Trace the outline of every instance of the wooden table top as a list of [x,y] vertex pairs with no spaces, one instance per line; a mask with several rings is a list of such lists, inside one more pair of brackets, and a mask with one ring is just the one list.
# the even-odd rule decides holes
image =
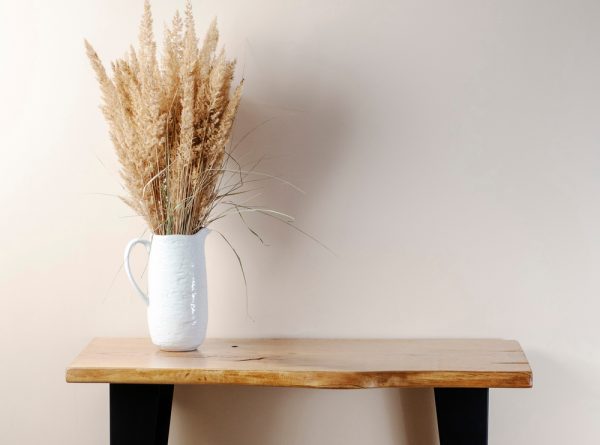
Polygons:
[[93,383],[212,384],[223,384],[323,388],[444,387],[485,388],[526,388],[532,386],[532,372],[526,357],[517,341],[490,339],[387,339],[367,340],[325,339],[207,339],[196,352],[162,352],[146,338],[95,338],[66,369],[66,382]]

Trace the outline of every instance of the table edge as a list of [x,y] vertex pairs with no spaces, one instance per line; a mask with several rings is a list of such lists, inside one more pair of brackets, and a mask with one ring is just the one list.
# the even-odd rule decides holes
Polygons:
[[256,370],[237,371],[225,370],[211,370],[180,368],[161,369],[158,377],[156,369],[110,368],[91,368],[78,367],[66,369],[66,383],[148,384],[209,385],[226,385],[342,389],[395,388],[441,388],[445,387],[470,388],[529,388],[533,386],[531,370],[521,371],[488,371],[484,372],[472,371],[279,371],[275,373]]
[[66,370],[66,383],[150,384],[207,385],[230,385],[313,388],[350,389],[377,388],[441,388],[445,387],[478,388],[531,388],[533,384],[533,374],[529,362],[518,340],[497,338],[321,338],[278,337],[236,338],[217,337],[209,339],[230,342],[259,340],[306,341],[339,341],[343,342],[366,341],[440,340],[445,341],[503,341],[512,344],[525,358],[523,365],[527,369],[514,371],[438,370],[346,371],[334,370],[330,371],[288,370],[273,372],[261,370],[239,370],[184,368],[167,368],[153,369],[122,367],[98,367],[74,366],[80,355],[89,347],[97,341],[122,339],[131,340],[149,340],[145,337],[94,337],[72,361]]

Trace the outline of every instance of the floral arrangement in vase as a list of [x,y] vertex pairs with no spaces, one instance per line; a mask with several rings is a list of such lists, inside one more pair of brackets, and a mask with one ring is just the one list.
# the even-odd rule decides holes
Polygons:
[[[170,26],[165,30],[163,51],[159,64],[150,5],[146,0],[139,33],[139,49],[131,48],[125,57],[112,63],[112,76],[108,75],[98,55],[89,43],[85,42],[87,53],[100,85],[103,100],[102,111],[109,125],[110,135],[121,165],[121,176],[128,194],[123,200],[138,214],[144,218],[153,234],[152,240],[136,239],[131,241],[125,251],[125,268],[134,287],[147,305],[150,336],[155,344],[165,350],[181,351],[196,349],[204,340],[207,322],[206,274],[204,260],[204,241],[209,231],[207,225],[231,212],[256,211],[270,213],[267,209],[254,208],[233,202],[229,198],[240,193],[247,174],[240,166],[223,182],[228,163],[235,162],[227,147],[241,97],[243,81],[233,87],[235,61],[227,59],[223,50],[217,50],[219,36],[215,20],[211,24],[201,45],[198,44],[191,4],[187,1],[183,17],[176,13]],[[132,277],[129,267],[129,252],[138,243],[145,245],[150,253],[148,273],[148,296],[143,292]],[[215,207],[225,204],[226,210],[215,213]]]

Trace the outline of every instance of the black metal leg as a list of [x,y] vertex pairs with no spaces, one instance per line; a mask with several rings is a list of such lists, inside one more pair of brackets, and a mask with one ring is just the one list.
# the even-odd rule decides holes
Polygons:
[[488,422],[489,388],[436,388],[434,392],[440,441],[440,445],[488,445]]
[[110,384],[110,445],[167,445],[168,439],[174,385],[132,384]]

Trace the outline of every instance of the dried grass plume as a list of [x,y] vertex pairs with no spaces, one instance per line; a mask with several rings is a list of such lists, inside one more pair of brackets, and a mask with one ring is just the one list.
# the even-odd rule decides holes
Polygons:
[[102,111],[109,125],[110,135],[121,165],[121,174],[128,196],[123,198],[126,203],[145,219],[154,234],[193,234],[211,222],[211,213],[224,199],[236,193],[243,183],[243,176],[224,188],[222,179],[231,158],[226,149],[241,98],[243,80],[233,89],[235,62],[227,59],[223,50],[217,51],[219,36],[215,20],[210,26],[201,46],[198,45],[191,5],[188,0],[183,17],[177,12],[170,26],[165,29],[163,50],[159,64],[150,5],[146,0],[139,32],[139,49],[131,47],[126,56],[112,63],[112,76],[109,76],[93,47],[85,40],[86,51],[99,83],[103,100]]

